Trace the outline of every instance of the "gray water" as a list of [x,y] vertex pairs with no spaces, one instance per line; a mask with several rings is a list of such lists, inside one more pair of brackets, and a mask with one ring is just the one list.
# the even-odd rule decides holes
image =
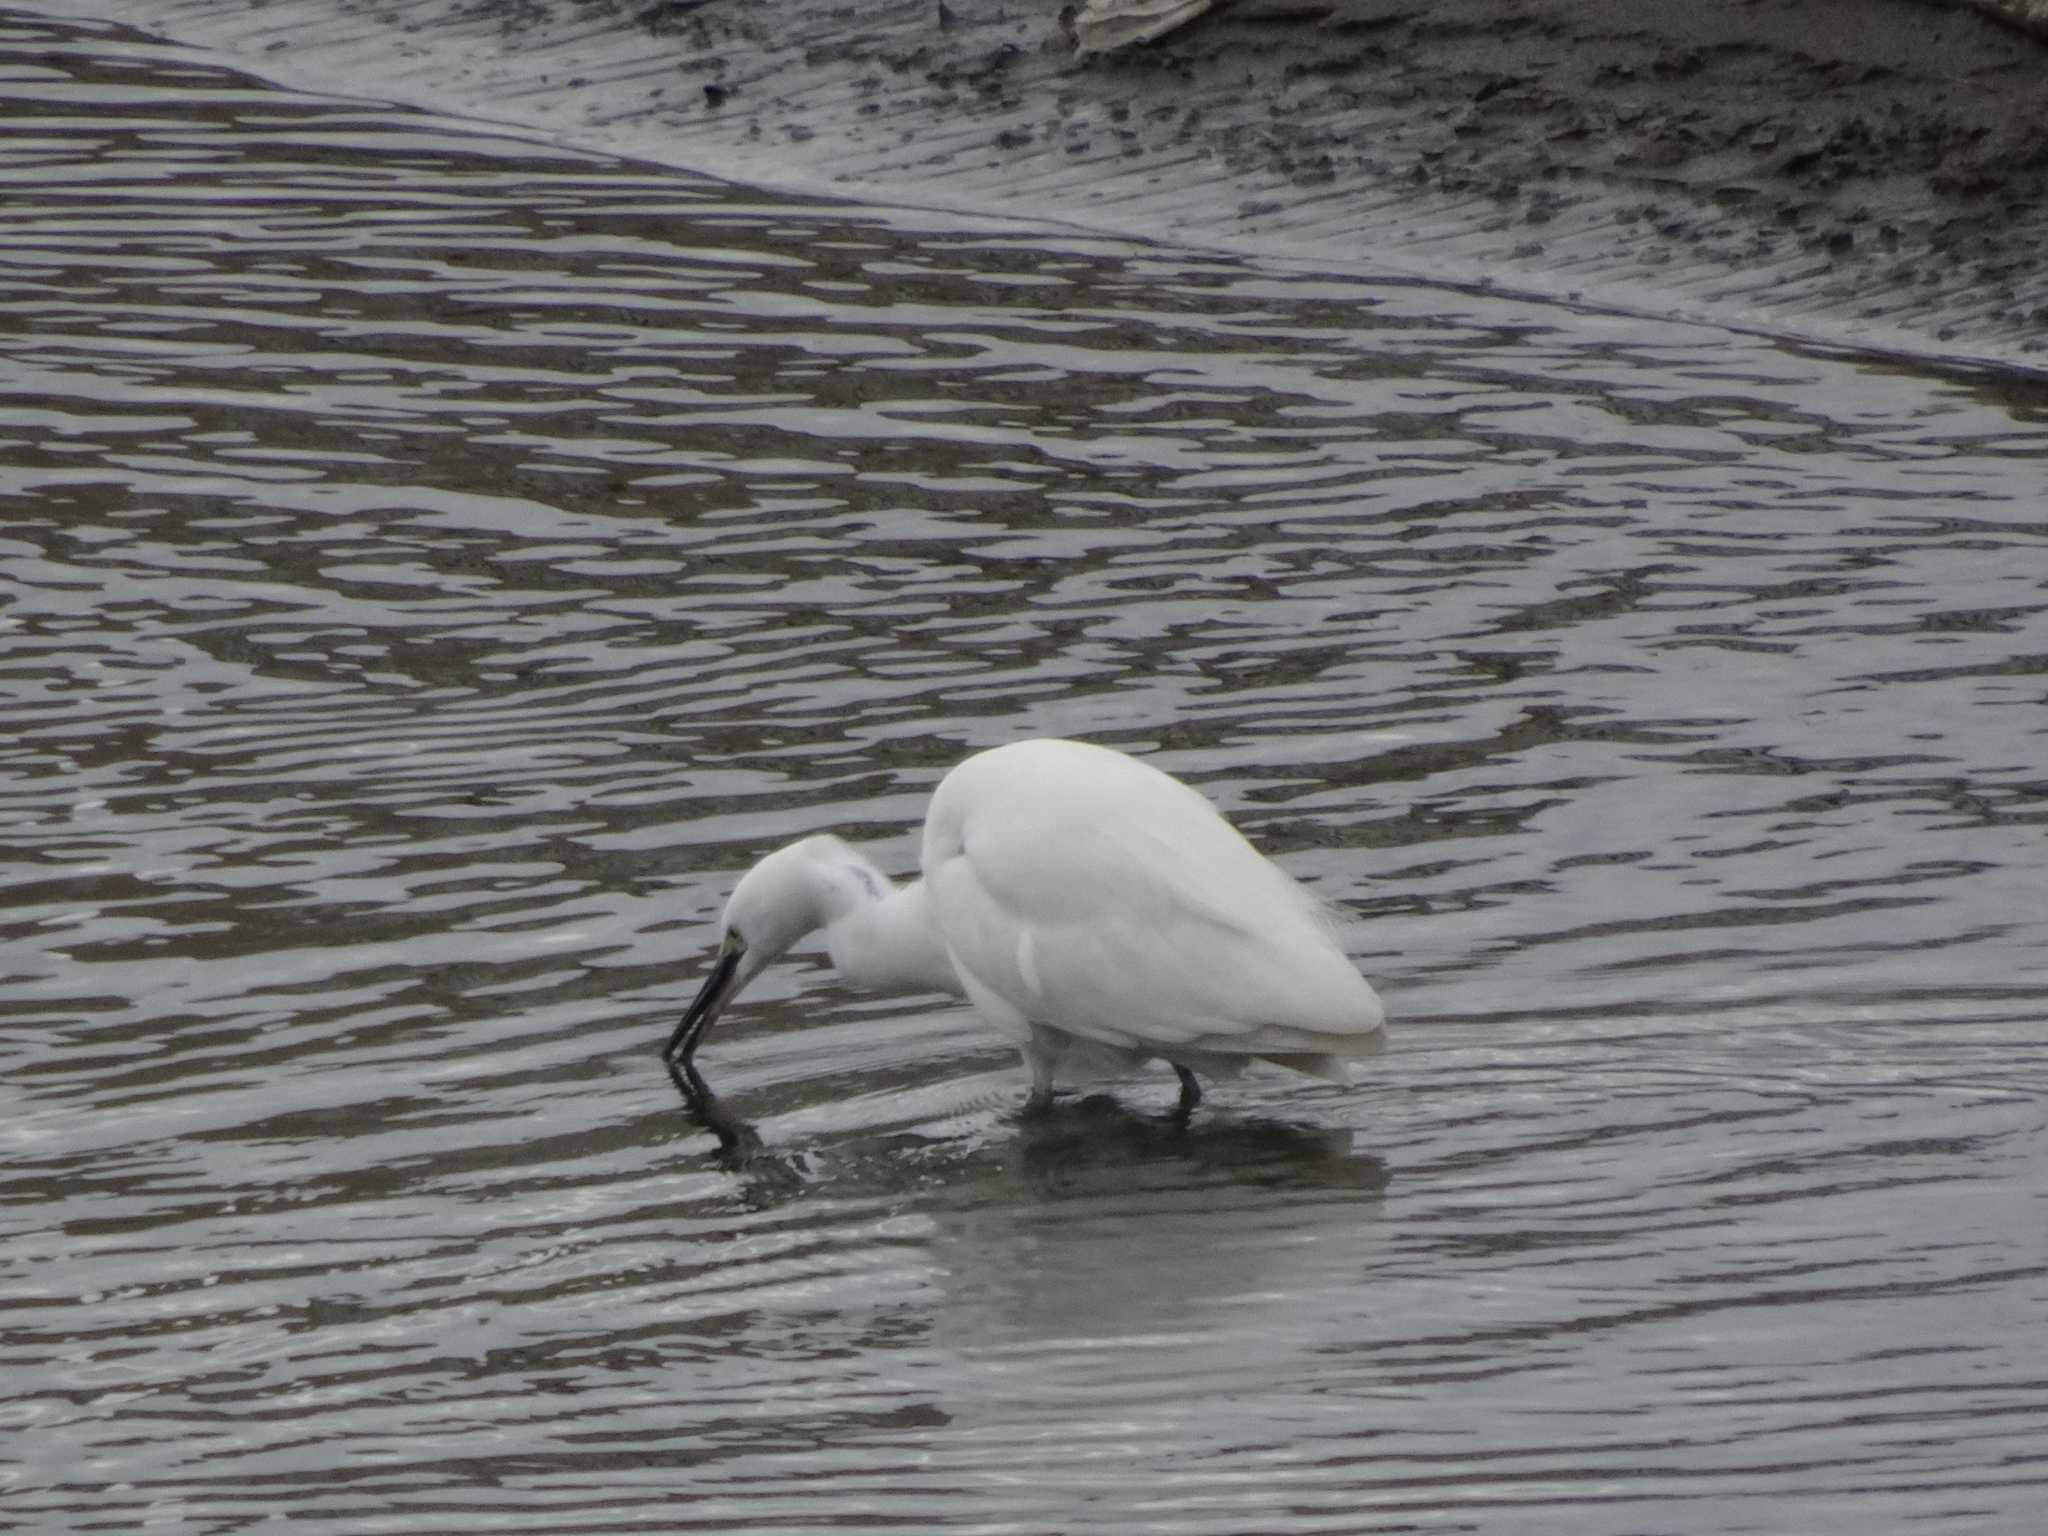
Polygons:
[[[2035,1530],[2048,1476],[2048,964],[2048,390],[2019,378],[1949,376],[1689,327],[903,211],[792,202],[481,128],[268,88],[134,35],[0,12],[0,880],[0,1529],[125,1531],[1818,1532]],[[814,953],[763,978],[699,1058],[762,1149],[726,1156],[658,1065],[736,872],[787,837],[836,826],[907,874],[929,788],[966,751],[1049,732],[1137,750],[1202,787],[1277,859],[1359,919],[1353,948],[1397,1018],[1392,1047],[1351,1090],[1270,1072],[1219,1086],[1183,1134],[1161,1071],[1023,1123],[1015,1058],[962,1007],[852,995]]]

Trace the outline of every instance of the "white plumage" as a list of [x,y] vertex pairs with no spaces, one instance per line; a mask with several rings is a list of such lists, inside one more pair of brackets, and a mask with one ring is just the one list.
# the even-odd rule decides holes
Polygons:
[[924,822],[921,880],[896,888],[859,852],[829,834],[805,839],[766,857],[740,880],[722,916],[719,962],[669,1042],[668,1055],[686,1070],[712,1018],[755,974],[807,934],[822,927],[835,965],[851,983],[878,991],[945,991],[968,998],[989,1022],[1019,1046],[1033,1074],[1032,1104],[1049,1104],[1055,1078],[1097,1075],[1161,1057],[1180,1074],[1183,1114],[1200,1098],[1194,1074],[1226,1075],[1254,1057],[1343,1082],[1348,1061],[1381,1048],[1384,1014],[1375,992],[1346,956],[1319,904],[1286,873],[1264,858],[1194,789],[1125,753],[1074,741],[1038,739],[984,751],[957,765],[938,785]]

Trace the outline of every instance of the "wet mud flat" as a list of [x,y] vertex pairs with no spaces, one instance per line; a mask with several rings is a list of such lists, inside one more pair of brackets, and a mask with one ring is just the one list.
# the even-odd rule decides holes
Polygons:
[[1704,7],[1659,0],[1239,0],[1154,43],[1083,58],[1067,42],[1056,5],[1010,0],[775,0],[407,0],[366,5],[333,0],[149,0],[127,19],[282,73],[526,123],[741,179],[1071,220],[1124,233],[1254,249],[1909,351],[2038,364],[2048,352],[2048,45],[1979,11],[1917,0],[1767,0]]

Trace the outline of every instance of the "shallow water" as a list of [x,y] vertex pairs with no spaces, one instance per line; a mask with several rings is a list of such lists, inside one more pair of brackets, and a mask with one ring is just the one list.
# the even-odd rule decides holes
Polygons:
[[[2031,1530],[2048,1478],[2048,1223],[2043,1220],[2048,781],[2048,401],[2036,385],[1928,374],[1723,334],[1031,230],[785,201],[474,128],[262,87],[144,38],[0,16],[0,498],[5,897],[0,974],[0,1489],[20,1529],[322,1530],[1685,1531]],[[1218,1086],[1185,1135],[1164,1126],[1165,1072],[1022,1125],[1016,1063],[962,1008],[850,995],[815,956],[770,974],[719,1027],[700,1062],[764,1147],[732,1159],[682,1109],[654,1054],[695,984],[712,917],[738,869],[796,831],[838,826],[907,872],[927,791],[963,752],[1029,733],[1082,734],[1144,752],[1205,788],[1269,851],[1361,919],[1354,947],[1398,1018],[1393,1047],[1351,1091],[1272,1073]]]

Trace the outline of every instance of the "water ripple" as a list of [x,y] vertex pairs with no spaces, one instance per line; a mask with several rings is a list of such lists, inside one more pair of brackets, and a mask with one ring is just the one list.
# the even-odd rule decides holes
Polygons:
[[[1875,1511],[1972,1530],[2023,1529],[2041,1495],[2043,1028],[2043,399],[2011,379],[1934,376],[1712,332],[887,209],[783,201],[483,129],[260,87],[133,33],[1,16],[0,281],[1,1082],[0,1352],[9,1510],[41,1525],[229,1530],[286,1516],[332,1530],[900,1529],[1865,1531]],[[1034,731],[1089,735],[1154,755],[1360,921],[1355,948],[1397,1011],[1397,1044],[1357,1091],[1255,1076],[1222,1090],[1185,1135],[1158,1120],[1171,1085],[1144,1079],[1024,1125],[1010,1054],[959,1009],[850,996],[812,959],[766,976],[706,1055],[760,1147],[722,1158],[653,1060],[735,871],[799,829],[840,826],[907,870],[925,795],[961,753]]]

